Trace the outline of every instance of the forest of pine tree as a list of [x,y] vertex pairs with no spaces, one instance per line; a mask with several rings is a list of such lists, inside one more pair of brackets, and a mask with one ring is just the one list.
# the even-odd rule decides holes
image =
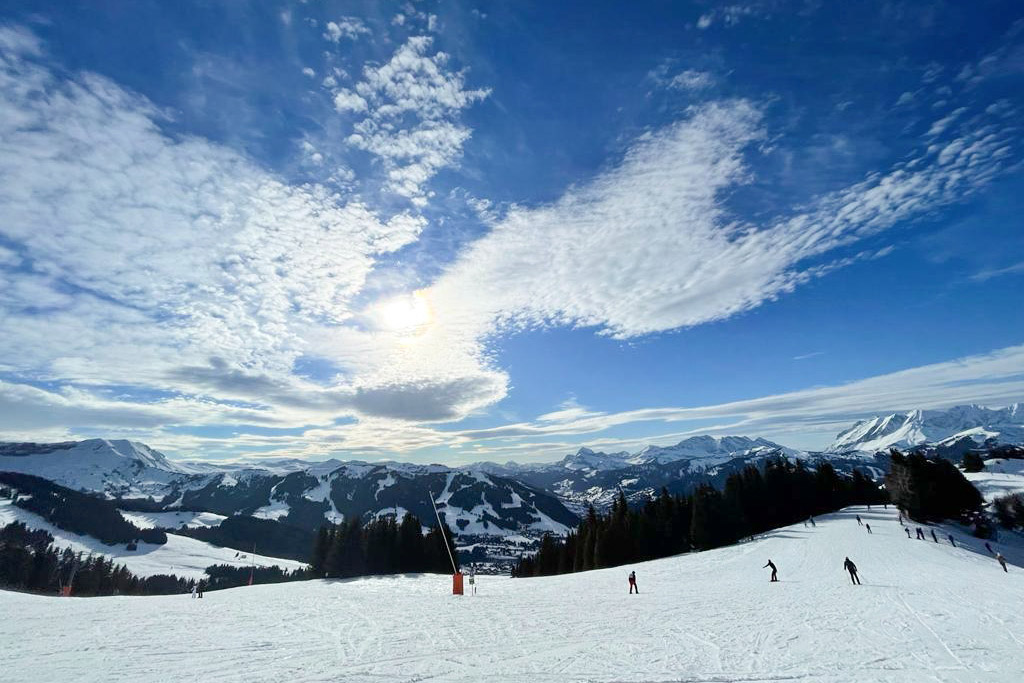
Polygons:
[[110,559],[100,556],[84,556],[69,549],[54,548],[52,535],[43,530],[30,530],[22,523],[16,522],[0,528],[0,588],[54,595],[73,578],[73,596],[124,595],[161,595],[190,592],[193,582],[171,575],[160,575],[141,578],[134,575],[123,565],[117,565]]
[[426,535],[419,520],[408,512],[399,524],[392,515],[363,523],[358,517],[342,524],[321,526],[315,540],[310,563],[314,577],[345,578],[368,575],[379,575],[414,572],[450,573],[452,568],[446,544],[458,564],[458,559],[451,530],[432,527]]
[[39,515],[61,529],[91,536],[107,544],[131,543],[137,540],[155,544],[167,543],[166,533],[159,529],[140,529],[126,520],[118,510],[115,502],[67,488],[36,476],[11,472],[0,472],[0,483],[7,492],[3,497],[13,497],[15,505]]
[[813,472],[799,460],[794,463],[779,458],[767,460],[762,469],[751,465],[727,477],[723,492],[704,484],[688,496],[671,496],[666,489],[641,506],[630,508],[622,491],[607,514],[598,514],[591,505],[578,527],[562,541],[546,534],[535,556],[522,558],[513,568],[512,575],[519,577],[540,576],[590,570],[664,557],[692,550],[704,550],[730,544],[742,538],[790,524],[853,504],[880,504],[888,500],[887,495],[871,478],[856,469],[851,477],[839,476],[829,462],[820,463]]
[[942,458],[928,458],[919,453],[903,454],[895,450],[890,453],[891,468],[885,480],[892,502],[916,521],[925,522],[960,518],[974,514],[980,509],[983,499],[978,491],[951,462]]

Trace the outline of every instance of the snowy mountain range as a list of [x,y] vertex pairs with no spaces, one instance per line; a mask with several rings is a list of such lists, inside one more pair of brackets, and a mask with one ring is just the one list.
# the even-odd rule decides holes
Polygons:
[[36,475],[64,486],[117,500],[124,509],[150,513],[193,511],[222,516],[252,516],[311,531],[325,522],[411,512],[429,525],[434,516],[431,498],[464,545],[489,537],[529,543],[545,532],[565,533],[589,504],[604,508],[621,491],[636,502],[666,487],[672,493],[686,493],[702,482],[722,485],[729,473],[776,456],[830,461],[840,472],[865,467],[876,477],[884,473],[888,448],[928,447],[947,457],[1006,444],[1024,444],[1024,410],[1019,403],[1000,409],[971,405],[942,410],[917,410],[862,420],[839,434],[824,452],[802,452],[762,438],[695,436],[670,446],[648,446],[636,452],[600,452],[585,447],[555,462],[532,464],[482,462],[463,467],[388,462],[279,460],[237,464],[218,464],[175,461],[139,442],[97,439],[58,443],[0,443],[0,470]]
[[964,450],[976,448],[1024,444],[1024,405],[1016,403],[1001,409],[996,409],[975,405],[956,406],[947,410],[918,410],[875,417],[860,421],[838,435],[835,441],[825,450],[829,453],[872,452],[886,451],[892,448],[905,449],[926,445],[948,450]]

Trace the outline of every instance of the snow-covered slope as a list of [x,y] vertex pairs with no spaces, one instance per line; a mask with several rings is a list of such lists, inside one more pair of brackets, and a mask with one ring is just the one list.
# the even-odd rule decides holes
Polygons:
[[[1014,565],[1005,574],[974,538],[957,538],[975,550],[907,539],[895,519],[895,511],[853,509],[820,518],[816,529],[794,526],[738,546],[613,569],[541,579],[478,578],[479,596],[452,597],[447,576],[410,576],[256,586],[208,593],[201,602],[184,596],[63,599],[0,592],[0,637],[4,675],[12,680],[277,682],[282,681],[410,682],[545,681],[781,681],[917,683],[921,681],[1017,683],[1024,660],[1024,573],[1020,546],[1003,548]],[[841,566],[846,555],[859,565],[864,585],[852,586]],[[763,566],[769,557],[779,567],[780,583],[770,584]],[[627,595],[626,574],[636,569],[641,594]],[[857,512],[873,525],[871,536],[852,518]]]
[[985,460],[985,469],[976,473],[965,472],[964,476],[980,491],[987,502],[991,502],[994,498],[1016,493],[1024,493],[1024,460],[1018,459],[1004,459],[997,458]]
[[248,567],[252,562],[259,566],[277,566],[290,570],[306,566],[302,563],[291,560],[241,553],[232,549],[219,547],[196,539],[169,533],[165,545],[138,543],[136,551],[128,550],[125,545],[107,545],[91,537],[80,535],[58,528],[33,513],[13,505],[10,500],[0,498],[0,527],[20,520],[30,528],[47,530],[54,538],[54,544],[59,547],[68,547],[76,551],[103,555],[112,559],[117,563],[126,565],[131,572],[139,576],[149,576],[159,574],[174,574],[184,578],[202,578],[207,567],[216,564],[226,564],[239,567]]
[[973,446],[1012,444],[1024,444],[1024,405],[1016,403],[1001,409],[996,409],[975,405],[956,406],[947,410],[920,410],[875,417],[860,421],[838,435],[826,451],[834,453],[853,451],[877,452],[894,448],[903,449],[924,444],[948,447],[958,443],[967,443]]
[[652,463],[665,464],[685,459],[700,460],[706,466],[717,465],[739,457],[755,456],[769,451],[775,454],[795,455],[799,452],[762,438],[753,439],[740,436],[730,436],[716,437],[705,435],[686,439],[673,446],[666,447],[648,446],[629,458],[629,464],[643,464]]
[[120,440],[91,439],[83,441],[52,444],[18,443],[0,443],[0,470],[35,475],[72,489],[101,492],[113,497],[143,497],[151,495],[163,496],[172,486],[180,486],[190,480],[203,478],[196,468],[169,461],[164,455],[139,442]]

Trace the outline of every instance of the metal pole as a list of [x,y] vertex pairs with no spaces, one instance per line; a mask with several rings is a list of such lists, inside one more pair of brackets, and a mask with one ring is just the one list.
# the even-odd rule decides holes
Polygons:
[[432,492],[428,491],[433,508],[439,524],[439,529],[445,541],[446,550],[448,551],[453,569],[453,574],[457,574],[458,572],[451,549],[448,543],[445,531],[446,526],[441,519],[433,497]]

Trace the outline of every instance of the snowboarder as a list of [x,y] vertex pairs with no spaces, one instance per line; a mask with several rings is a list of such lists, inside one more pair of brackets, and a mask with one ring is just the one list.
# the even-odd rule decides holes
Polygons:
[[947,535],[949,541],[953,547],[956,547],[954,538],[951,533]]
[[930,532],[934,542],[937,543],[938,543],[937,537],[934,530],[932,529]]
[[859,514],[857,516],[856,514],[856,519],[859,525],[863,526],[863,523],[861,518]]
[[870,524],[866,524],[866,529],[869,534],[873,533],[872,532],[871,529]]
[[923,530],[919,527],[917,527],[916,530],[916,538],[920,540],[925,540],[925,538]]
[[777,569],[773,562],[772,562],[770,558],[765,566],[761,568],[766,568],[770,567],[772,571],[771,574],[770,582],[778,582],[777,573]]
[[629,575],[630,594],[633,594],[634,590],[638,595],[639,591],[636,582],[636,578],[635,571],[631,571]]
[[857,572],[857,568],[855,564],[846,556],[844,564],[844,569],[849,572],[851,578],[851,582],[857,585],[861,585]]
[[908,527],[904,527],[904,529],[907,535],[908,539],[911,539],[911,533],[909,528]]
[[995,559],[999,562],[1004,571],[1008,573],[1005,557],[1000,553],[996,553]]

